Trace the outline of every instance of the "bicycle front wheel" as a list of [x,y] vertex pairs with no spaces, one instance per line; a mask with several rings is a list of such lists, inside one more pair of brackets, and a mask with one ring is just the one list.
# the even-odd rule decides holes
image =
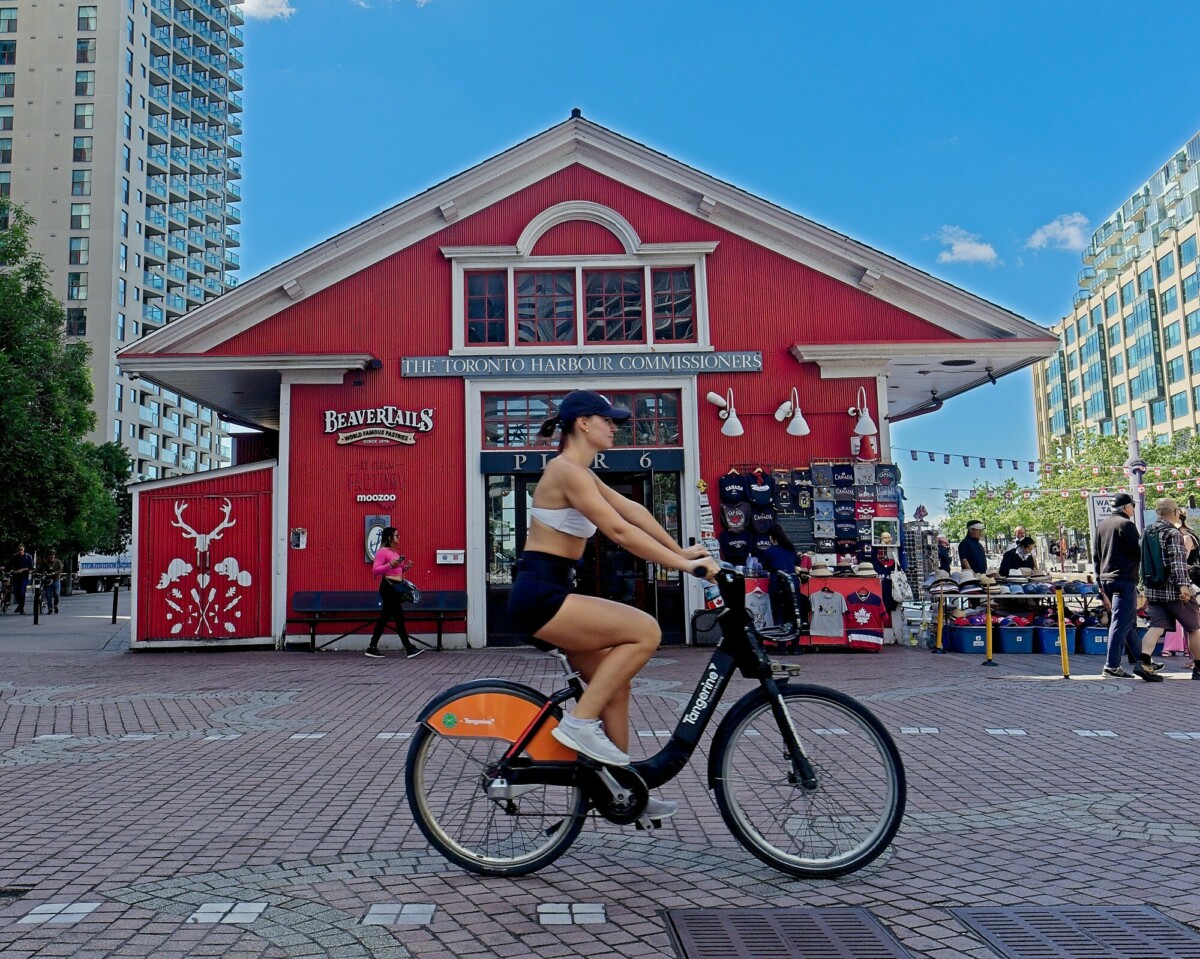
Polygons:
[[[533,784],[508,787],[508,796],[489,795],[489,786],[495,785],[495,767],[514,740],[503,735],[447,736],[425,723],[413,734],[406,766],[406,784],[409,804],[415,820],[427,840],[447,859],[476,874],[511,877],[531,873],[553,862],[573,843],[584,825],[587,802],[580,788],[573,786]],[[522,717],[517,730],[534,714],[545,698],[517,684],[468,684],[471,700],[490,703],[490,708]],[[475,731],[499,732],[504,723],[494,721],[491,726],[474,726]]]
[[739,701],[715,734],[710,765],[719,809],[730,831],[756,857],[780,870],[804,878],[832,878],[860,869],[878,857],[892,841],[902,820],[906,799],[905,773],[896,745],[877,717],[846,694],[813,686],[785,686],[780,690],[785,710],[817,778],[816,788],[806,789],[792,770],[788,750],[766,693],[759,689]]

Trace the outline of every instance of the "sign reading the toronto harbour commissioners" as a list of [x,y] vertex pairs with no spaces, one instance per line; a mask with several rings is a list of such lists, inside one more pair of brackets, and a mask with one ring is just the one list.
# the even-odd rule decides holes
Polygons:
[[688,351],[664,353],[581,353],[559,354],[402,357],[400,374],[404,377],[461,377],[468,378],[574,376],[581,375],[622,376],[688,375],[702,373],[762,372],[762,353],[757,351],[722,352]]

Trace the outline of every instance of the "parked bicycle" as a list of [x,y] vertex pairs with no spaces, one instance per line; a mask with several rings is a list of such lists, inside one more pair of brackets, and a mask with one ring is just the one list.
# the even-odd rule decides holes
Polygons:
[[907,797],[903,764],[893,738],[870,711],[846,694],[817,686],[792,684],[799,666],[772,662],[763,649],[762,635],[746,617],[744,577],[724,564],[716,579],[726,606],[714,614],[723,634],[667,745],[658,754],[625,767],[598,764],[559,744],[550,733],[563,715],[562,705],[581,696],[584,687],[562,652],[553,652],[565,669],[567,686],[550,695],[505,679],[482,679],[459,685],[437,696],[421,711],[406,762],[406,787],[413,818],[431,845],[449,860],[474,873],[502,876],[524,875],[549,865],[569,848],[583,828],[589,809],[613,823],[653,826],[642,814],[650,791],[677,776],[693,754],[735,670],[760,683],[733,705],[714,733],[708,760],[708,781],[726,825],[744,848],[780,871],[806,878],[833,878],[867,866],[888,847],[900,826]]

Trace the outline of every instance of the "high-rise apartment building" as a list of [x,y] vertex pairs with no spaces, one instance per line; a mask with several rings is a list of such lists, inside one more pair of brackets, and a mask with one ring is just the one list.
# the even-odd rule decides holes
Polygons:
[[136,460],[135,473],[151,478],[216,467],[229,460],[229,440],[217,415],[190,399],[122,374],[112,358],[115,349],[161,326],[236,284],[240,169],[241,0],[102,0],[93,4],[51,0],[0,0],[0,191],[25,207],[37,221],[32,241],[51,272],[54,291],[67,307],[67,335],[91,344],[97,427],[92,440],[121,440]]
[[1195,430],[1200,423],[1200,277],[1197,258],[1200,227],[1200,137],[1198,133],[1101,225],[1085,252],[1073,312],[1053,327],[1062,344],[1056,356],[1035,366],[1034,387],[1040,453],[1044,456],[1055,439],[1079,428],[1105,435],[1121,433],[1135,422],[1139,436],[1167,443],[1180,430]]

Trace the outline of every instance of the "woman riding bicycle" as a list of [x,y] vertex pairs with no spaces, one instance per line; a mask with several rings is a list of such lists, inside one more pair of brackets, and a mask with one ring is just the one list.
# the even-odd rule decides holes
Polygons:
[[[589,468],[595,456],[613,447],[617,423],[630,419],[630,411],[617,408],[599,393],[577,390],[563,398],[557,415],[545,421],[538,434],[548,438],[561,427],[560,455],[549,461],[533,496],[532,520],[508,605],[514,623],[538,649],[561,648],[588,686],[572,712],[552,732],[561,743],[596,761],[612,765],[628,765],[630,682],[658,648],[662,633],[653,616],[631,606],[573,592],[576,569],[588,539],[598,529],[614,543],[646,561],[688,573],[702,569],[711,580],[720,568],[702,546],[680,548],[646,508],[609,489]],[[652,799],[659,819],[674,813],[674,804]]]

